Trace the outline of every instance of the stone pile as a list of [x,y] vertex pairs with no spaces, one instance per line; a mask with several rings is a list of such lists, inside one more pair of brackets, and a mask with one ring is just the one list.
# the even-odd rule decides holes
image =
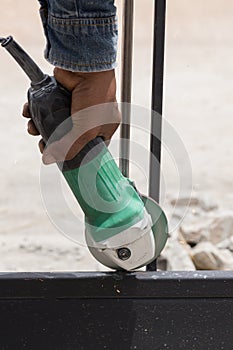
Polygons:
[[171,199],[171,205],[175,208],[172,216],[177,220],[177,228],[172,230],[166,246],[159,261],[159,267],[161,262],[162,270],[164,267],[168,270],[182,270],[186,271],[199,270],[233,270],[233,211],[223,211],[215,204],[209,200],[192,196],[187,212],[183,220],[186,204],[190,200],[184,197],[176,201]]

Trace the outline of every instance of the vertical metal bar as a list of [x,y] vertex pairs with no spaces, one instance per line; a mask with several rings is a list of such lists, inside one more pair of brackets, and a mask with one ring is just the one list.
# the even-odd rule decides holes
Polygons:
[[132,80],[132,69],[133,47],[133,35],[134,13],[134,0],[124,0],[123,12],[123,16],[122,53],[122,82],[121,101],[126,103],[122,105],[122,121],[121,130],[120,153],[120,168],[124,176],[129,177],[129,167],[130,145],[130,131],[131,109],[131,102]]
[[[160,198],[160,182],[161,160],[161,146],[162,124],[163,100],[164,66],[165,44],[166,9],[166,0],[154,0],[154,41],[153,64],[152,98],[151,132],[151,140],[150,173],[149,195],[158,202]],[[156,261],[147,266],[147,271],[156,271]]]

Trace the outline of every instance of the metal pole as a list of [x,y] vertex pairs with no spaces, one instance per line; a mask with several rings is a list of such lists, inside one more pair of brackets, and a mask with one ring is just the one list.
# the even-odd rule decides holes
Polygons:
[[131,109],[131,102],[132,80],[132,69],[133,47],[133,35],[134,13],[134,0],[124,0],[123,12],[123,16],[122,53],[122,82],[121,101],[126,103],[122,105],[122,123],[121,130],[120,153],[120,168],[124,176],[129,177],[129,167],[130,145],[130,131]]
[[[150,170],[150,174],[149,195],[158,202],[160,198],[160,182],[161,160],[161,146],[162,124],[163,100],[164,66],[165,42],[166,9],[166,0],[154,0],[154,41],[153,64],[152,98],[151,132],[151,143]],[[156,261],[147,266],[147,271],[156,271]]]

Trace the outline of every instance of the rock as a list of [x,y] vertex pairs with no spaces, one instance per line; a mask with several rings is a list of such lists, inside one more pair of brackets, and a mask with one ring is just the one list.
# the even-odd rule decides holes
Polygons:
[[[206,222],[206,214],[204,214],[202,210],[198,207],[194,208],[176,207],[175,206],[174,210],[170,214],[170,218],[169,225],[170,229],[174,227],[174,231],[177,231],[177,228],[180,228],[180,232],[184,235],[187,241],[187,242],[194,243],[198,243],[200,239],[200,236],[199,229],[203,227],[200,223]],[[189,239],[189,235],[191,236]]]
[[209,231],[209,237],[210,241],[214,243],[218,243],[226,239],[231,237],[233,234],[233,213],[231,212],[226,212],[218,215],[218,217],[214,218],[210,226]]
[[232,236],[229,238],[224,240],[217,244],[217,247],[220,249],[229,249],[232,253],[233,251],[233,236]]
[[175,205],[179,207],[182,206],[197,206],[199,203],[199,199],[192,196],[191,198],[189,195],[185,195],[187,196],[182,196],[178,198],[171,199],[171,203],[174,207]]
[[220,250],[210,242],[200,242],[196,247],[192,249],[191,253],[193,261],[197,269],[202,270],[231,270],[233,267],[233,257],[232,253],[228,250]]
[[167,270],[176,271],[192,271],[196,270],[194,265],[190,256],[190,252],[191,248],[184,241],[170,238],[168,241],[166,246],[162,254],[162,258],[167,260],[166,266]]
[[233,212],[226,212],[224,213],[220,213],[207,217],[208,218],[199,217],[198,220],[194,218],[188,217],[183,222],[180,227],[180,231],[187,243],[192,244],[190,245],[196,244],[203,241],[209,241],[216,244],[225,240],[229,238],[233,235]]
[[191,221],[186,223],[187,222],[182,223],[181,228],[180,226],[180,231],[184,238],[187,243],[192,245],[198,243],[202,241],[207,241],[209,238],[209,226],[211,223],[211,219],[210,219],[205,222],[201,221],[199,222],[195,222],[195,223]]
[[200,200],[199,204],[202,209],[207,212],[212,211],[218,209],[218,205],[209,198],[205,197],[201,199]]
[[202,197],[202,198],[196,195],[192,195],[191,198],[189,195],[185,195],[181,197],[177,199],[177,198],[171,200],[171,204],[174,206],[180,207],[183,206],[195,207],[199,207],[203,210],[208,212],[214,210],[218,208],[218,205],[211,199],[207,197]]

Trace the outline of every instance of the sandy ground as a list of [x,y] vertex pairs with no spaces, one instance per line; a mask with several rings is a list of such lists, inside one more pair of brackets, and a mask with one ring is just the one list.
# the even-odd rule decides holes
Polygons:
[[[233,82],[233,67],[232,63],[233,51],[233,24],[232,19],[233,5],[231,0],[174,0],[169,2],[168,9],[164,108],[166,120],[171,123],[182,140],[187,150],[192,168],[194,189],[199,196],[206,196],[224,208],[233,210],[232,150],[233,110],[232,88]],[[40,176],[41,164],[36,139],[28,136],[25,131],[25,122],[20,116],[21,107],[25,100],[28,82],[24,75],[8,55],[2,50],[0,54],[0,112],[1,118],[0,157],[1,161],[0,184],[0,271],[84,270],[103,269],[89,254],[83,244],[83,231],[82,216],[74,203],[70,204],[80,219],[69,235],[76,243],[64,236],[51,222],[46,212],[41,196]],[[152,1],[136,0],[133,103],[143,107],[135,108],[136,114],[142,115],[140,127],[148,130],[149,120],[151,73]],[[18,2],[11,0],[2,0],[0,18],[0,36],[12,34],[33,56],[42,68],[50,72],[52,68],[44,60],[42,55],[44,42],[40,20],[37,14],[38,6],[37,1],[22,0]],[[149,155],[145,148],[149,143],[147,134],[136,128],[136,115],[132,122],[134,139],[143,151],[137,153],[132,144],[132,166],[131,177],[135,179],[141,191],[146,192],[148,183],[148,160],[144,166],[144,159]],[[175,146],[168,152],[164,146],[163,159],[163,177],[162,204],[166,210],[170,212],[169,200],[177,195],[179,188],[178,184],[180,168],[171,159],[178,151]],[[53,198],[51,190],[51,178],[56,169],[51,170],[43,169],[42,182],[42,194]],[[56,205],[55,197],[53,208],[46,206],[51,217],[69,219],[69,210]],[[169,129],[164,126],[164,138]],[[181,191],[185,192],[189,189],[184,186]],[[119,80],[120,64],[117,72]]]

